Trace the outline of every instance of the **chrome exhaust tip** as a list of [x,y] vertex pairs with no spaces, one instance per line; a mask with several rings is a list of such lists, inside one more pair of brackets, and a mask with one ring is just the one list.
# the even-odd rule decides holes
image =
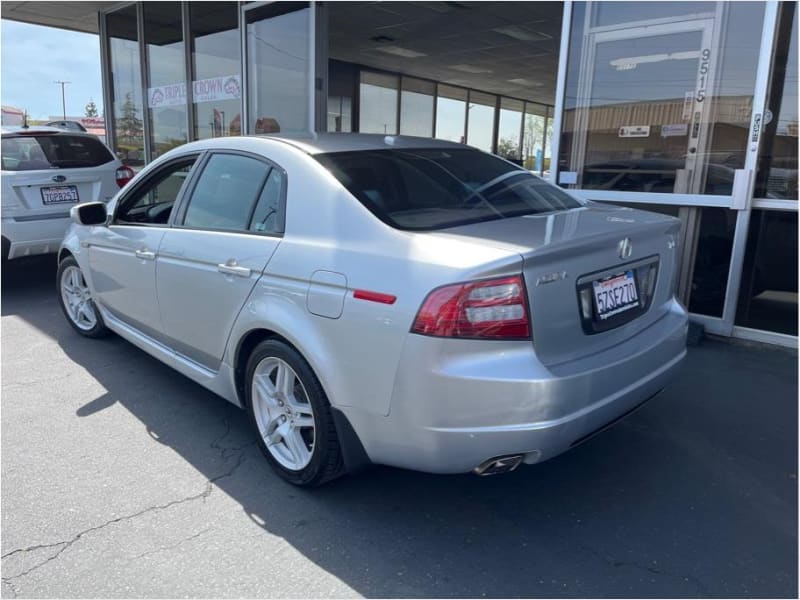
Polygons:
[[517,468],[523,461],[524,455],[509,455],[490,459],[484,462],[472,471],[479,476],[486,476],[510,472]]

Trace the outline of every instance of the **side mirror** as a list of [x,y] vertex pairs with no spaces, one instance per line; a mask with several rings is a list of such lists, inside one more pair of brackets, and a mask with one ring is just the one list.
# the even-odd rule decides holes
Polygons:
[[72,221],[80,225],[90,226],[91,225],[102,225],[106,223],[107,219],[107,211],[105,203],[96,201],[78,204],[70,209],[70,216]]

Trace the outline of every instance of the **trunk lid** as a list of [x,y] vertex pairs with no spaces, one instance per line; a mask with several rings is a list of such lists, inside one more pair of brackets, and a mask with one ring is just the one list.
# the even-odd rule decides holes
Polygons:
[[[543,363],[551,366],[598,352],[625,341],[655,321],[667,311],[674,290],[680,221],[669,216],[624,208],[592,203],[585,207],[555,213],[492,221],[450,229],[441,235],[466,237],[517,252],[523,257],[523,268],[532,322],[533,342],[538,356]],[[609,302],[607,293],[599,301],[595,297],[595,281],[604,283],[596,289],[601,295],[606,287],[617,295]],[[631,296],[630,281],[635,282],[636,294]],[[629,290],[613,291],[627,283]],[[603,302],[607,311],[601,314]]]

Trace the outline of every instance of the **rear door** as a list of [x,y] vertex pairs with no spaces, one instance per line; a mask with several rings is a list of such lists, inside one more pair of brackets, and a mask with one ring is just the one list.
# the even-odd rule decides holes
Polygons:
[[117,191],[116,174],[118,162],[104,145],[94,136],[56,132],[34,132],[22,135],[4,136],[2,142],[2,164],[5,193],[11,198],[4,198],[4,216],[48,216],[62,213],[66,215],[70,206],[79,202],[94,201],[109,201]]
[[167,230],[172,211],[186,186],[198,155],[190,155],[173,160],[154,171],[121,197],[109,227],[94,227],[89,242],[89,258],[91,278],[100,303],[118,319],[155,339],[163,341],[164,336],[155,288],[156,255],[162,238]]
[[281,168],[258,156],[242,153],[215,152],[209,155],[191,190],[182,203],[172,228],[163,235],[157,258],[157,291],[167,342],[176,352],[210,369],[218,370],[235,319],[282,238],[285,209],[286,175]]

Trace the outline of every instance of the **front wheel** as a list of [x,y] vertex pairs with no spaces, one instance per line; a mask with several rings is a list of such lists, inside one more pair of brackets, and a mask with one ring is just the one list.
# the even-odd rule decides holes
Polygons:
[[71,326],[80,334],[87,337],[96,338],[103,337],[109,333],[93,300],[90,291],[80,267],[74,257],[70,256],[60,262],[57,274],[58,290],[61,307]]
[[297,351],[279,340],[265,340],[255,348],[248,361],[246,372],[246,403],[251,422],[256,431],[260,448],[277,474],[290,483],[301,486],[318,486],[345,473],[341,452],[328,400],[312,369]]

